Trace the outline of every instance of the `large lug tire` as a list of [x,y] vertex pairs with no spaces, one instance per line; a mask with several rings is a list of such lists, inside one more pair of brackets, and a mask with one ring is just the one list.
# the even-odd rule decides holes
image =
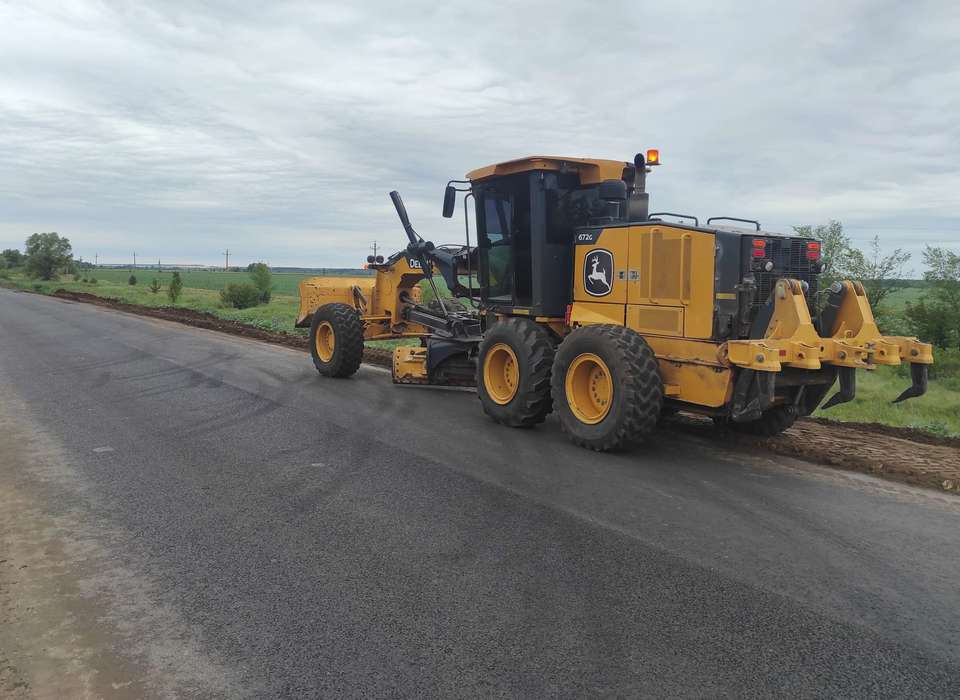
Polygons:
[[556,347],[555,341],[546,329],[529,319],[507,318],[498,322],[487,330],[479,347],[477,363],[477,391],[484,412],[496,422],[513,427],[529,427],[543,422],[552,409],[550,382],[550,374]]
[[736,422],[730,421],[726,424],[732,431],[763,437],[772,437],[780,434],[792,426],[798,417],[798,410],[792,405],[782,405],[768,409],[756,420],[744,422]]
[[358,370],[362,360],[364,345],[364,326],[355,309],[349,305],[338,303],[323,305],[314,313],[310,330],[310,349],[314,364],[320,374],[330,377],[344,378],[353,375]]
[[591,325],[576,329],[563,340],[556,354],[552,374],[552,392],[554,405],[562,428],[575,444],[598,451],[617,450],[642,441],[657,427],[663,407],[663,385],[658,363],[652,350],[641,335],[625,327],[612,325]]

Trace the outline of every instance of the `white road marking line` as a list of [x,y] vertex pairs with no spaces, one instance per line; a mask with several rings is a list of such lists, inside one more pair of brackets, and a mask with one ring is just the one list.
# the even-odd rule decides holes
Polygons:
[[99,447],[93,448],[93,452],[98,453],[102,453],[113,452],[115,448],[108,446],[103,446]]

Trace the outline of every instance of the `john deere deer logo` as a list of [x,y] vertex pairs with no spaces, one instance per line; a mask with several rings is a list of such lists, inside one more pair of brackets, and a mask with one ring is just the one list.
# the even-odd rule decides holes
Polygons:
[[614,278],[613,259],[612,253],[604,249],[594,249],[586,254],[584,269],[584,288],[587,293],[593,296],[604,296],[612,292],[612,282]]

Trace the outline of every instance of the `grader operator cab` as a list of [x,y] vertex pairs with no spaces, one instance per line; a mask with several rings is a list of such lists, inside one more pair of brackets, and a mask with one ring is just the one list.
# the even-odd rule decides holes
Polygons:
[[[408,246],[387,259],[369,259],[374,278],[311,278],[301,283],[298,326],[310,328],[310,348],[319,373],[333,377],[348,377],[359,368],[364,340],[418,338],[420,346],[400,346],[394,352],[393,375],[395,383],[476,384],[484,412],[497,422],[514,427],[534,426],[555,410],[563,430],[579,445],[597,450],[617,449],[648,437],[663,414],[679,410],[705,414],[735,429],[773,436],[816,409],[839,379],[839,389],[824,405],[832,406],[854,398],[856,370],[909,362],[913,383],[896,401],[924,394],[932,347],[913,338],[881,336],[860,281],[844,281],[820,291],[821,252],[818,241],[764,231],[757,221],[716,216],[702,224],[695,217],[650,212],[645,178],[661,160],[653,149],[629,162],[557,157],[531,157],[481,168],[446,186],[443,216],[453,216],[458,193],[464,193],[465,245],[436,247],[415,233],[398,192],[390,194],[408,239]],[[419,283],[427,279],[436,301],[422,304]],[[443,297],[433,272],[465,303]],[[472,199],[477,236],[471,242],[469,208]]]

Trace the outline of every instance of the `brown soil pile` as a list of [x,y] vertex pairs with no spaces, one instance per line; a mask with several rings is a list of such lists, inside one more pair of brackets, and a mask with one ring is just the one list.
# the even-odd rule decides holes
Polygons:
[[[777,453],[846,469],[865,472],[907,483],[960,493],[960,439],[935,436],[915,429],[899,428],[872,423],[840,423],[818,419],[804,419],[776,438],[759,438],[717,429],[710,421],[696,416],[680,415],[665,424],[665,428],[699,435],[729,445],[764,449]],[[88,303],[250,338],[307,351],[308,346],[306,337],[255,328],[236,321],[223,320],[209,313],[174,307],[147,307],[60,289],[53,295],[69,300]],[[365,362],[390,367],[393,357],[390,350],[367,348],[364,354]]]
[[[664,423],[665,428],[698,435],[731,446],[747,448],[759,448],[780,454],[845,469],[868,473],[902,482],[960,494],[960,447],[955,446],[955,439],[938,437],[909,429],[899,429],[872,423],[842,423],[818,419],[802,419],[781,435],[771,438],[761,438],[718,428],[708,418],[681,414]],[[912,440],[900,434],[916,436]]]

